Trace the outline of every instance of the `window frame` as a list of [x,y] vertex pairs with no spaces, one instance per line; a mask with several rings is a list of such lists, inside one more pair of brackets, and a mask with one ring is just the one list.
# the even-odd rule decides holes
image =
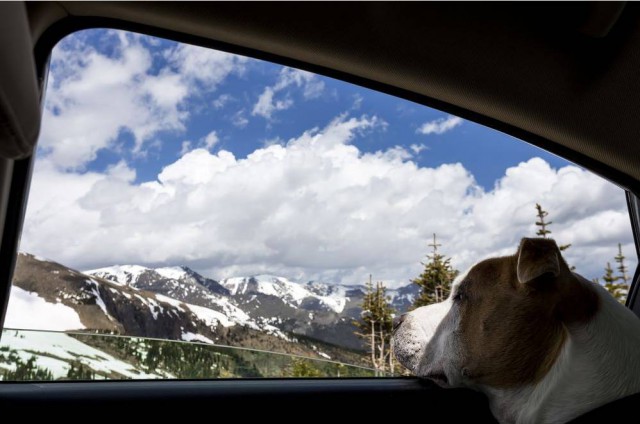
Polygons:
[[[42,106],[49,69],[50,55],[55,45],[65,37],[75,32],[90,29],[112,29],[129,31],[246,56],[300,69],[348,82],[449,113],[510,135],[518,139],[567,159],[602,177],[625,190],[636,253],[640,257],[640,182],[598,161],[559,145],[547,139],[481,114],[432,98],[385,84],[332,69],[245,47],[169,30],[112,18],[70,16],[66,17],[47,28],[39,38],[34,48],[37,76],[41,92],[40,100]],[[0,173],[10,177],[2,181],[9,181],[6,218],[0,243],[0,279],[9,283],[0,288],[0,325],[4,326],[4,320],[26,207],[35,155],[28,158],[14,161],[0,158]],[[640,266],[636,266],[625,305],[640,317],[640,284]]]

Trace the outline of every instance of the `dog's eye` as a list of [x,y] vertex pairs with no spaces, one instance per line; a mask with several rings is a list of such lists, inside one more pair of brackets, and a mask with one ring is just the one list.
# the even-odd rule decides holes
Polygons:
[[465,299],[464,293],[460,291],[457,291],[455,295],[453,297],[453,301],[457,302],[461,301]]

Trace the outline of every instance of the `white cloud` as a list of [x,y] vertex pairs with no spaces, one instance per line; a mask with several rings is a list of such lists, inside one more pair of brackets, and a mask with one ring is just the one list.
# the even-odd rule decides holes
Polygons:
[[272,138],[264,140],[262,144],[264,148],[265,147],[268,147],[274,145],[279,145],[284,146],[286,145],[286,141],[279,137],[274,137],[276,138]]
[[352,107],[351,105],[351,110],[358,110],[361,108],[364,98],[358,93],[357,93],[352,96],[353,102]]
[[205,148],[205,149],[210,150],[219,142],[219,138],[216,131],[212,131],[208,134],[202,139],[202,143]]
[[445,118],[441,118],[431,121],[425,123],[415,132],[426,135],[433,134],[442,134],[449,131],[462,124],[464,122],[461,118],[450,115]]
[[186,140],[181,143],[181,149],[179,153],[179,156],[182,156],[188,152],[192,149],[192,145],[191,141],[187,140]]
[[228,94],[223,94],[214,99],[211,105],[215,108],[213,109],[219,110],[223,108],[230,102],[233,100],[233,97]]
[[180,44],[171,50],[166,52],[165,56],[170,63],[178,70],[182,78],[200,83],[200,87],[208,91],[212,91],[216,89],[219,84],[231,74],[242,75],[246,69],[248,58],[214,50],[184,44]]
[[324,82],[319,79],[317,75],[304,71],[291,68],[283,68],[280,73],[276,82],[273,86],[267,86],[259,97],[252,111],[252,116],[261,116],[267,119],[271,119],[273,114],[278,111],[285,110],[291,107],[294,103],[287,93],[283,99],[275,99],[276,95],[281,92],[288,93],[287,89],[293,86],[302,89],[302,94],[305,99],[313,99],[318,97],[323,93],[325,86]]
[[274,101],[275,90],[271,87],[266,87],[262,94],[259,97],[252,111],[252,115],[256,116],[257,115],[269,119],[271,118],[274,112],[290,108],[293,104],[293,100],[289,98]]
[[280,91],[291,86],[295,86],[303,89],[303,95],[305,99],[313,99],[320,96],[324,90],[325,86],[324,82],[319,79],[317,75],[306,71],[290,68],[283,68],[280,73],[279,79],[274,88],[275,91]]
[[551,215],[553,235],[562,243],[574,243],[566,253],[567,261],[589,278],[601,275],[603,266],[614,257],[618,241],[622,243],[630,265],[635,265],[633,244],[623,191],[574,165],[555,169],[538,157],[509,168],[491,191],[477,185],[473,177],[460,163],[444,164],[434,168],[419,168],[402,146],[372,153],[363,153],[350,141],[383,128],[383,122],[375,117],[341,115],[323,128],[315,128],[285,142],[261,147],[243,159],[223,149],[214,154],[204,149],[193,149],[161,171],[155,181],[135,183],[135,173],[122,162],[105,174],[62,172],[45,159],[36,165],[21,248],[82,269],[126,262],[153,265],[185,264],[215,278],[269,272],[294,278],[360,283],[370,274],[391,284],[405,284],[419,273],[432,233],[437,233],[442,252],[452,257],[453,264],[460,270],[487,256],[513,253],[521,237],[535,235],[535,202],[540,203]]
[[53,163],[64,168],[83,168],[86,163],[94,159],[100,149],[112,147],[122,131],[133,134],[136,152],[158,132],[165,130],[182,130],[184,121],[188,115],[177,106],[185,98],[187,90],[180,81],[167,74],[147,75],[152,63],[150,53],[141,44],[133,44],[120,51],[120,55],[112,57],[102,55],[90,47],[86,47],[82,50],[65,50],[64,44],[53,53],[53,80],[48,89],[44,114],[42,136],[39,142],[40,147],[47,151]]
[[428,147],[424,144],[415,144],[415,143],[410,145],[410,149],[417,155],[424,150],[428,150]]
[[52,67],[44,112],[42,135],[39,146],[53,164],[64,169],[82,169],[95,158],[101,149],[117,149],[120,136],[124,133],[130,133],[134,143],[133,154],[144,154],[144,148],[155,143],[157,134],[163,131],[182,132],[189,114],[183,105],[187,99],[202,92],[214,90],[229,74],[241,74],[244,70],[247,58],[190,46],[182,45],[165,51],[164,55],[170,64],[159,70],[155,70],[153,53],[141,41],[140,36],[119,31],[110,31],[105,35],[114,46],[112,54],[104,54],[83,41],[82,35],[72,35],[57,46],[52,56]]
[[236,127],[241,129],[246,127],[247,126],[249,122],[245,115],[245,111],[246,110],[242,109],[238,111],[231,117],[231,123]]

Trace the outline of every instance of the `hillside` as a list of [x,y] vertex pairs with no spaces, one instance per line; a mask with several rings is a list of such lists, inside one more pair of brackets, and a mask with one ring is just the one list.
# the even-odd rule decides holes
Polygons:
[[[231,278],[219,281],[207,278],[186,267],[149,268],[137,265],[121,265],[81,272],[52,261],[25,253],[20,253],[17,261],[10,301],[5,324],[6,328],[64,331],[73,333],[59,336],[61,345],[70,346],[62,356],[51,355],[35,345],[44,343],[43,336],[30,332],[4,333],[0,351],[0,369],[14,369],[10,357],[26,362],[34,355],[35,364],[53,364],[58,373],[75,372],[75,363],[68,358],[84,358],[84,350],[92,353],[81,363],[92,364],[92,371],[103,377],[136,378],[156,378],[168,374],[194,377],[197,367],[186,369],[165,364],[158,371],[140,358],[146,358],[149,342],[137,342],[133,339],[82,336],[78,333],[97,333],[202,343],[212,346],[200,352],[198,358],[214,358],[220,366],[214,375],[273,375],[274,371],[265,365],[274,359],[264,360],[258,353],[219,351],[231,346],[366,366],[367,362],[361,340],[354,335],[353,320],[359,317],[364,287],[335,285],[318,282],[297,283],[282,277],[270,275]],[[395,308],[402,312],[411,304],[415,291],[413,285],[389,291]],[[193,353],[171,344],[154,347],[153,352],[164,349],[163,355]],[[111,358],[105,362],[116,364],[107,371],[100,371],[94,349]],[[276,360],[281,373],[292,360],[287,356]],[[243,363],[248,356],[262,365],[254,369]],[[24,348],[16,350],[14,344]]]
[[[305,336],[351,349],[363,349],[362,342],[354,333],[353,321],[359,318],[361,311],[360,307],[365,290],[364,286],[332,285],[320,282],[297,283],[281,276],[267,275],[229,278],[219,282],[205,277],[186,267],[160,268],[154,269],[133,265],[123,265],[85,271],[88,276],[104,279],[121,286],[144,290],[221,312],[227,316],[243,316],[241,323],[263,329],[277,329],[285,333]],[[416,285],[409,285],[399,289],[387,291],[398,314],[403,313],[410,307],[417,292]]]

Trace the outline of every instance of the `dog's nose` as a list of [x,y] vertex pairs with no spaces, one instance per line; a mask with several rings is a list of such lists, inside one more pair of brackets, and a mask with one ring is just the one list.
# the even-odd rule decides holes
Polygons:
[[405,320],[406,314],[401,314],[403,315],[398,316],[393,319],[393,330],[395,331],[402,323]]

